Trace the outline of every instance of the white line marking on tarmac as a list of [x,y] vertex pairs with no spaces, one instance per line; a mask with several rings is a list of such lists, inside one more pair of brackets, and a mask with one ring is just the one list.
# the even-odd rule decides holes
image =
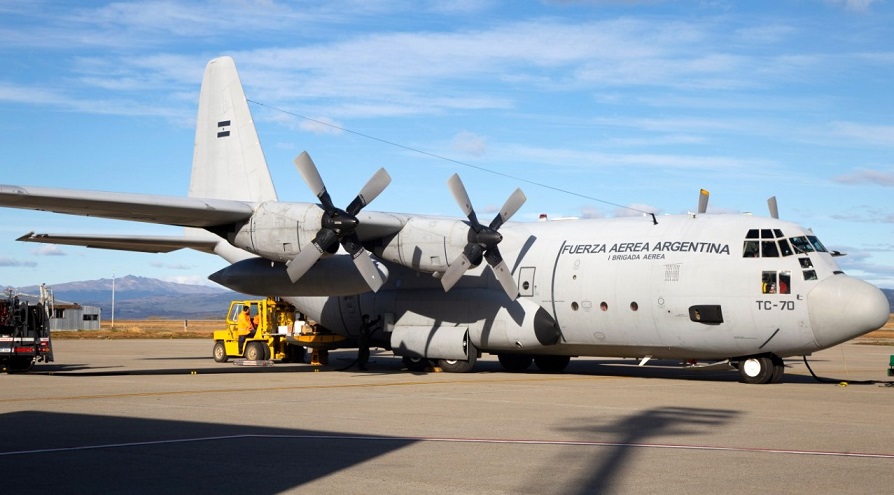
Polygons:
[[237,435],[122,443],[4,452],[0,452],[0,457],[7,456],[65,452],[99,449],[109,449],[129,447],[150,446],[211,441],[259,438],[268,439],[335,440],[425,442],[489,444],[608,447],[666,449],[708,451],[720,451],[773,454],[850,457],[865,458],[894,459],[894,454],[853,452],[804,450],[721,446],[676,444],[632,443],[601,441],[578,441],[556,440],[459,438],[340,435],[281,435],[245,434]]

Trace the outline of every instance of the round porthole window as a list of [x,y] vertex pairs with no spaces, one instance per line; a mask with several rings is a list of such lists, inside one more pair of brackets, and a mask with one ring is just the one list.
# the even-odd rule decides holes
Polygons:
[[630,309],[633,311],[637,311],[638,309],[638,304],[635,302],[631,302],[630,305]]
[[600,308],[602,311],[606,311],[608,310],[608,306],[606,302],[601,302],[600,307]]

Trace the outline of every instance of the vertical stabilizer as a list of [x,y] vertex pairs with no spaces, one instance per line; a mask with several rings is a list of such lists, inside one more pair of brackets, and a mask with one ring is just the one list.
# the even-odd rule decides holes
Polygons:
[[229,56],[212,59],[206,66],[200,96],[189,197],[228,199],[256,202],[276,200],[277,197],[234,62]]

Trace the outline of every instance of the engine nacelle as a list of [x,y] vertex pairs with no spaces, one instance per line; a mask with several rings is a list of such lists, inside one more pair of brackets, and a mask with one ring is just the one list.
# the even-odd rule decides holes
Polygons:
[[303,247],[308,245],[321,227],[320,219],[322,214],[321,208],[315,204],[302,204],[269,202],[259,205],[249,221],[244,224],[234,233],[228,236],[228,241],[233,245],[271,260],[282,261],[291,260]]
[[467,223],[455,219],[424,217],[413,217],[408,220],[397,235],[389,239],[385,245],[375,248],[375,253],[381,258],[419,271],[432,273],[446,271],[449,263],[460,255],[467,242],[469,227]]

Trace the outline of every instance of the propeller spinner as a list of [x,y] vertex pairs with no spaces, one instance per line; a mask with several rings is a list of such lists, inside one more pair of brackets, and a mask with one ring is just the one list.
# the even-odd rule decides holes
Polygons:
[[493,270],[496,277],[509,297],[514,300],[518,294],[518,287],[501,255],[497,246],[502,239],[498,230],[525,202],[526,198],[521,189],[516,189],[508,199],[489,226],[484,226],[479,223],[466,190],[458,174],[454,174],[448,181],[448,186],[461,209],[469,220],[470,224],[468,235],[468,243],[465,247],[462,254],[451,264],[441,278],[445,292],[450,290],[469,268],[480,265],[482,259],[486,260]]
[[321,228],[309,245],[303,247],[299,253],[288,263],[287,272],[292,282],[299,280],[325,252],[334,253],[337,249],[339,243],[352,256],[355,266],[374,292],[378,290],[384,282],[361,242],[355,231],[359,223],[356,216],[360,210],[372,201],[387,187],[391,180],[384,168],[379,169],[364,186],[356,197],[344,211],[334,206],[316,166],[305,150],[294,161],[296,167],[311,190],[320,200],[324,210],[321,220]]

